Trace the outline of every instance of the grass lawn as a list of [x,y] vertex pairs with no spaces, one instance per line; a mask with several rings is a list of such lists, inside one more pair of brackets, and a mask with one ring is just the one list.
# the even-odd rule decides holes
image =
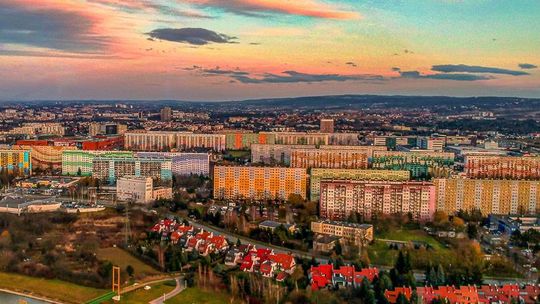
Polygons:
[[425,231],[421,230],[417,230],[395,229],[397,230],[393,230],[380,234],[376,234],[374,238],[384,239],[404,241],[408,242],[409,241],[417,241],[424,242],[430,245],[435,249],[445,249],[443,245],[438,241],[434,238],[426,233]]
[[118,266],[124,271],[129,264],[134,268],[134,276],[137,278],[141,278],[145,276],[154,275],[160,274],[160,271],[157,270],[141,261],[127,252],[119,248],[111,247],[109,248],[100,248],[97,253],[98,259],[101,260],[105,260],[109,261]]
[[118,303],[141,304],[146,304],[151,301],[173,290],[175,285],[174,280],[172,280],[173,284],[168,284],[165,282],[152,285],[150,290],[144,290],[144,288],[141,288],[123,295],[122,294],[121,299],[119,302],[115,302],[111,301],[110,303]]
[[105,290],[86,287],[63,281],[54,279],[47,279],[37,278],[16,274],[0,272],[0,288],[41,296],[67,303],[82,303],[95,298],[108,292],[110,290]]
[[376,239],[382,239],[403,241],[407,242],[412,241],[417,241],[429,244],[433,248],[429,250],[417,251],[413,256],[413,263],[416,259],[427,260],[425,259],[431,260],[434,265],[436,265],[445,261],[452,257],[452,251],[446,248],[437,240],[422,230],[416,230],[397,229],[375,235],[375,242],[368,247],[368,254],[372,263],[378,265],[392,266],[397,258],[399,251],[390,249],[388,243]]
[[230,303],[231,297],[225,292],[217,292],[207,291],[197,288],[187,288],[178,295],[171,299],[166,301],[165,304],[226,304]]

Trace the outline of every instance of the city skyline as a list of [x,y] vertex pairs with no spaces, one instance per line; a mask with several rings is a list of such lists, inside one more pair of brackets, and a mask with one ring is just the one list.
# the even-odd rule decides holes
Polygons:
[[266,0],[187,0],[165,1],[123,0],[40,0],[0,0],[0,100],[71,99],[135,99],[232,100],[257,98],[336,94],[377,94],[540,97],[540,35],[540,3],[532,0],[506,1],[471,0],[359,1],[332,1],[314,0],[288,1]]

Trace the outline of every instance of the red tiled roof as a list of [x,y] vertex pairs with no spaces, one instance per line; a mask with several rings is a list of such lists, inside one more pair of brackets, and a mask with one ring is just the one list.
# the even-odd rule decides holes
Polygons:
[[282,268],[285,270],[290,270],[294,265],[294,258],[292,255],[281,253],[277,253],[279,254],[270,255],[269,258],[271,261],[277,264]]

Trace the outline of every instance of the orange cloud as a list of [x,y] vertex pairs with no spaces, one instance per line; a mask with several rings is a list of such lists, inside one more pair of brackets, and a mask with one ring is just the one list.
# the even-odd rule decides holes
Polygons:
[[208,6],[220,8],[232,12],[245,15],[258,15],[266,13],[276,13],[328,19],[340,19],[344,20],[351,19],[360,19],[360,14],[356,12],[341,10],[335,7],[313,0],[297,0],[293,1],[283,0],[201,0],[184,0],[184,1],[202,6]]

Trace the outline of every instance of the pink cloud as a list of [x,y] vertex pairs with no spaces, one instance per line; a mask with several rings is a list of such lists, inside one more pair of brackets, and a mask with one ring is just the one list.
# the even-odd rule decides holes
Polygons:
[[344,20],[351,19],[358,19],[361,17],[359,13],[355,12],[342,10],[330,5],[319,2],[315,0],[297,0],[293,1],[283,0],[199,0],[183,0],[183,1],[203,6],[208,6],[220,8],[228,11],[246,15],[258,15],[266,13],[277,13],[327,19],[340,19]]

